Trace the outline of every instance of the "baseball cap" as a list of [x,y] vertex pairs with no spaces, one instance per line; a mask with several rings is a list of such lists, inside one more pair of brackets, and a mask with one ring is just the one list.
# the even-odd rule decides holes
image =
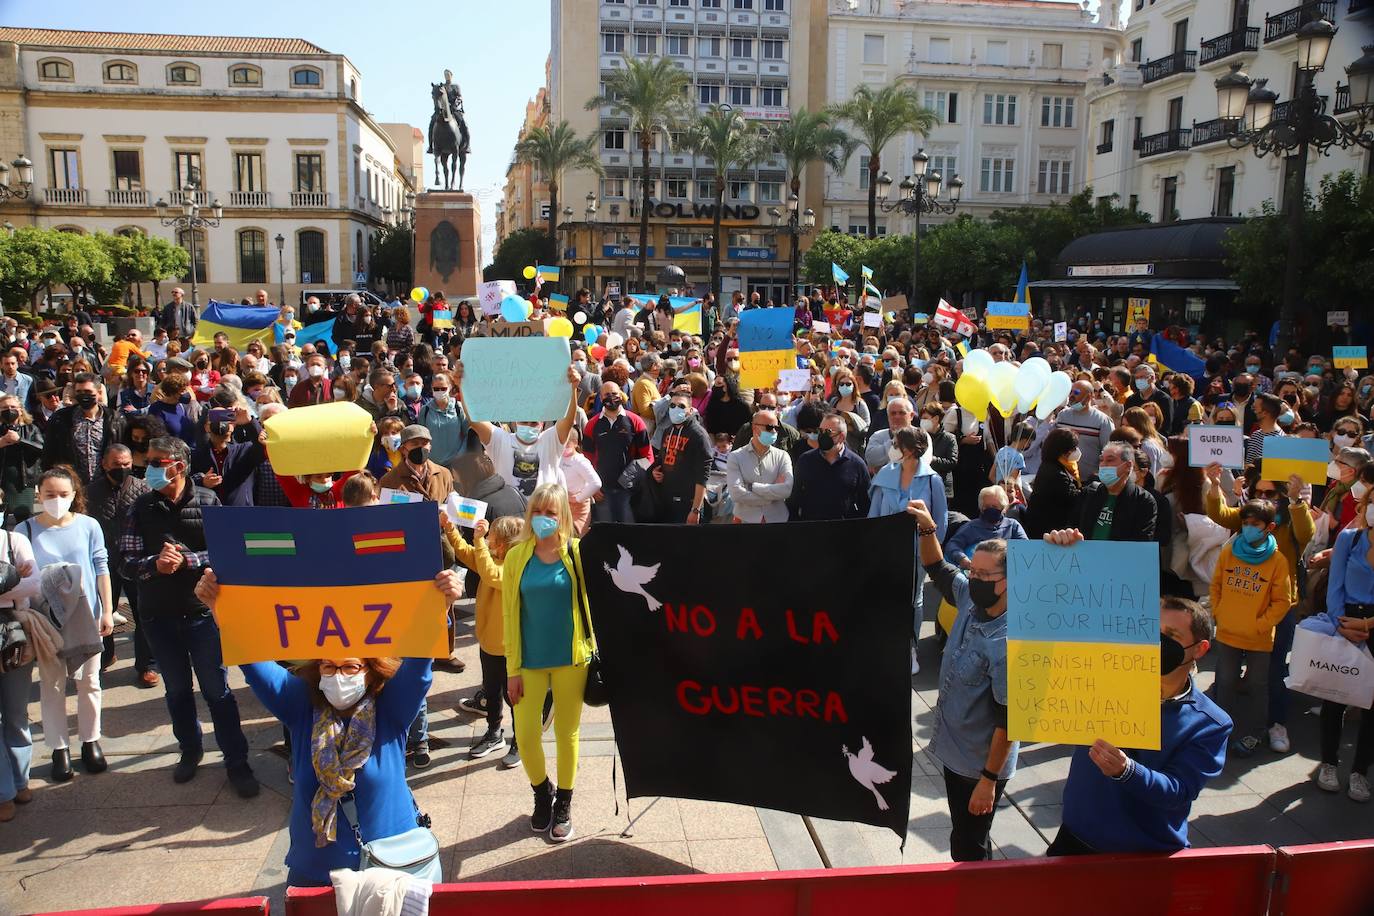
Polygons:
[[405,427],[400,434],[401,438],[401,443],[404,444],[414,439],[432,440],[431,432],[424,426],[417,424],[413,424]]

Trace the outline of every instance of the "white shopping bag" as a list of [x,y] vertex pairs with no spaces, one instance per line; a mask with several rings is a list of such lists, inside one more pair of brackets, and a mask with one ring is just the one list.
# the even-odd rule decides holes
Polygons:
[[1366,647],[1353,644],[1339,634],[1330,635],[1300,626],[1295,633],[1289,674],[1285,681],[1286,687],[1301,693],[1362,709],[1369,709],[1374,702],[1374,658]]

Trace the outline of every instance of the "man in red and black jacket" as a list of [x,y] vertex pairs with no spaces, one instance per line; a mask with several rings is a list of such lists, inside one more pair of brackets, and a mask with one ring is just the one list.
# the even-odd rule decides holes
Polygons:
[[644,420],[626,408],[626,395],[615,381],[604,381],[600,389],[602,411],[591,418],[584,432],[582,450],[595,467],[602,481],[602,489],[593,508],[593,518],[597,521],[634,522],[631,504],[631,492],[621,486],[620,479],[627,466],[638,459],[646,459],[645,466],[653,462],[653,452]]

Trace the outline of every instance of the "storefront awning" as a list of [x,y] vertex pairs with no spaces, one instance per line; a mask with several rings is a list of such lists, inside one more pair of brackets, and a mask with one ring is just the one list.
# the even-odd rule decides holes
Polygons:
[[1047,288],[1146,290],[1211,291],[1231,291],[1239,289],[1235,280],[1224,278],[1170,279],[1147,277],[1133,278],[1111,277],[1105,278],[1083,277],[1054,280],[1033,281],[1030,285],[1032,290]]

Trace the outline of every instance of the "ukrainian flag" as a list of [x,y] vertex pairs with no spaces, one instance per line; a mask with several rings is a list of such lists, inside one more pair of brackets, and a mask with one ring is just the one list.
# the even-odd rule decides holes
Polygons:
[[1031,304],[1028,282],[1028,274],[1027,267],[1024,261],[1023,261],[1015,295],[1012,302]]
[[[203,348],[213,345],[214,336],[218,333],[224,333],[228,338],[229,346],[240,352],[244,351],[250,341],[257,340],[268,348],[275,342],[272,326],[280,313],[276,307],[241,306],[212,300],[203,308],[192,343]],[[302,342],[298,331],[297,345]]]
[[1162,370],[1189,375],[1200,383],[1205,375],[1206,363],[1192,351],[1180,346],[1157,332],[1152,336],[1150,359]]
[[1330,455],[1328,442],[1322,438],[1309,439],[1292,436],[1273,435],[1264,437],[1261,459],[1261,479],[1283,482],[1294,475],[1309,483],[1316,485],[1325,485],[1327,481],[1326,470]]
[[873,274],[873,269],[865,265],[861,265],[861,271],[863,278],[867,281],[871,281]]
[[559,266],[537,265],[537,278],[542,282],[558,282],[560,278],[561,270]]
[[[296,330],[295,346],[299,347],[308,343],[323,347],[332,354],[337,350],[333,340],[333,331],[336,319],[331,319]],[[284,336],[285,330],[280,324],[274,324],[275,343],[284,345]]]
[[[702,334],[702,310],[701,301],[692,297],[675,296],[668,299],[674,310],[674,329],[684,333],[698,335]],[[655,307],[658,297],[636,294],[625,297],[637,304],[651,309]]]

